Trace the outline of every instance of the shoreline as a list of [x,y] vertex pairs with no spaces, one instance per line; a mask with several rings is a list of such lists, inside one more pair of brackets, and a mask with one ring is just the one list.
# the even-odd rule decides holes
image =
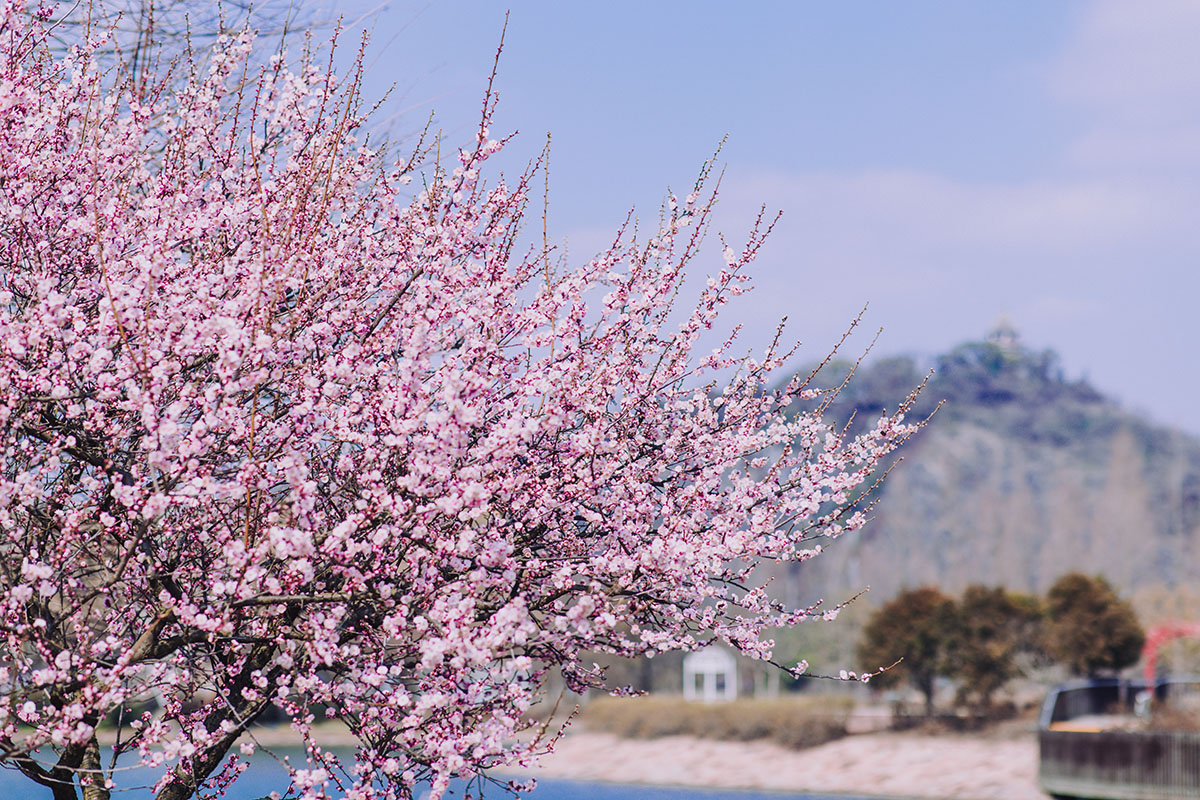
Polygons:
[[[971,733],[943,733],[882,731],[857,733],[807,749],[791,749],[766,740],[742,742],[707,739],[679,735],[650,739],[631,739],[589,730],[577,721],[532,768],[513,765],[487,770],[492,777],[557,779],[611,784],[760,791],[788,795],[805,794],[885,800],[1048,800],[1037,784],[1038,753],[1036,737],[1027,725],[1007,726]],[[286,725],[256,728],[243,736],[264,750],[302,746],[298,736]],[[357,739],[340,723],[324,722],[316,726],[321,744],[331,747],[352,747]]]
[[[597,778],[579,778],[547,774],[541,769],[500,768],[486,771],[490,777],[505,779],[534,779],[552,781],[575,782],[615,787],[639,787],[678,790],[694,789],[709,792],[731,791],[736,792],[751,792],[777,796],[782,800],[811,797],[820,800],[964,800],[964,798],[933,798],[910,794],[900,795],[858,791],[833,791],[806,789],[784,789],[745,785],[727,786],[700,785],[688,783],[667,783],[616,778],[609,779]],[[1050,800],[1046,795],[1042,795],[1043,800]]]
[[732,742],[677,736],[641,740],[623,739],[611,734],[570,730],[534,768],[509,767],[491,771],[496,775],[680,787],[878,797],[882,800],[1047,800],[1037,784],[1037,742],[1031,732],[944,734],[893,732],[856,734],[812,748],[796,751],[766,741]]

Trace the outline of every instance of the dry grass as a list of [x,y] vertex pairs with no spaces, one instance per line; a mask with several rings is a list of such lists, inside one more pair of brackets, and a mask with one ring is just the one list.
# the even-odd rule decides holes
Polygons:
[[852,698],[833,696],[786,697],[775,700],[749,699],[722,703],[706,704],[686,701],[679,697],[659,695],[629,698],[603,697],[590,702],[581,710],[581,720],[590,730],[607,732],[629,738],[652,738],[674,735],[688,735],[712,739],[739,741],[766,739],[797,749],[819,745],[846,735],[846,721],[853,704]]
[[1168,706],[1154,708],[1148,727],[1152,730],[1156,731],[1190,733],[1200,732],[1200,717],[1195,709],[1190,708],[1184,709]]

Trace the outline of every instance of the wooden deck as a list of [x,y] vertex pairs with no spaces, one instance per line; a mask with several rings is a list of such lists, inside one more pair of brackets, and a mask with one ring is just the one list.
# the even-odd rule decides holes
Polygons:
[[1200,734],[1113,730],[1101,731],[1054,730],[1039,730],[1039,780],[1044,790],[1055,796],[1117,800],[1178,800],[1200,796]]

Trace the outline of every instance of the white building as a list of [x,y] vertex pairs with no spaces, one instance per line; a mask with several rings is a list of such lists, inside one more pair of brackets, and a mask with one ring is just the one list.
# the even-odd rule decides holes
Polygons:
[[683,695],[686,700],[699,700],[705,702],[712,702],[732,700],[737,697],[738,676],[736,659],[728,650],[714,644],[685,656],[683,663]]

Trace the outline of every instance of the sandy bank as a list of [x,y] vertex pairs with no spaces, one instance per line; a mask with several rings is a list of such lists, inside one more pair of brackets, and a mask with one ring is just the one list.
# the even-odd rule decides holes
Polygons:
[[[511,773],[556,778],[721,788],[742,788],[789,792],[840,793],[896,797],[965,800],[1047,800],[1037,786],[1037,746],[1034,733],[1021,726],[980,734],[862,733],[807,750],[791,750],[766,741],[732,742],[677,736],[646,740],[622,739],[610,734],[589,732],[574,725],[536,769]],[[299,737],[287,726],[255,728],[253,738],[261,748],[300,746]],[[353,747],[356,738],[340,723],[326,722],[318,726],[318,740],[326,747]]]
[[883,733],[861,734],[806,750],[791,750],[766,742],[723,742],[676,736],[650,740],[623,740],[609,734],[571,731],[558,743],[554,753],[543,758],[540,768],[526,774],[558,778],[773,790],[868,794],[918,798],[952,798],[956,800],[1046,800],[1037,786],[1037,744],[1032,732],[997,734],[957,734]]

